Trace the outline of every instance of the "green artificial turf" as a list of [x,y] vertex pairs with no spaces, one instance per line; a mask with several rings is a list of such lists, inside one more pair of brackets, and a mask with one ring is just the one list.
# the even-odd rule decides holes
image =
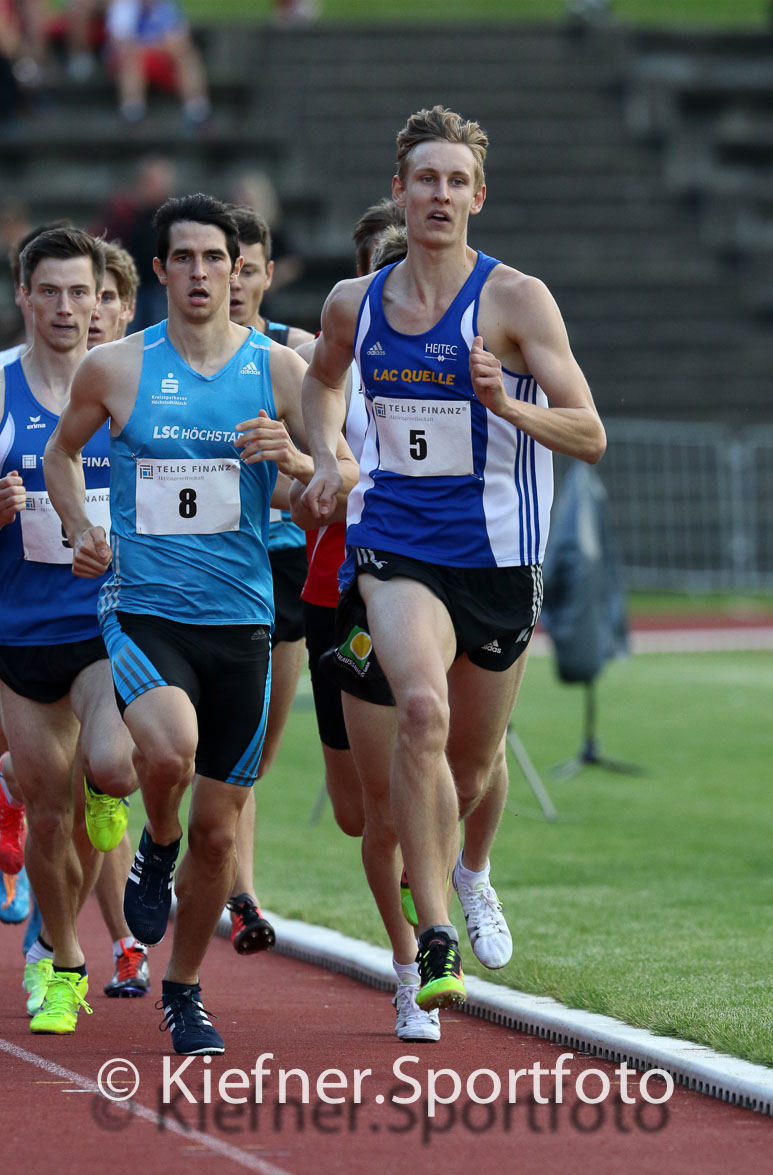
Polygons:
[[[529,21],[542,23],[564,19],[566,11],[565,0],[473,0],[399,0],[379,0],[378,5],[362,0],[320,0],[321,22],[371,24],[393,21],[413,23],[487,22]],[[696,27],[765,28],[770,24],[769,6],[766,0],[613,0],[611,7],[614,18],[628,24],[661,25],[665,27]],[[209,0],[185,0],[185,9],[192,19],[200,23],[230,21],[263,23],[272,18],[274,7],[272,0],[221,0],[216,4]]]

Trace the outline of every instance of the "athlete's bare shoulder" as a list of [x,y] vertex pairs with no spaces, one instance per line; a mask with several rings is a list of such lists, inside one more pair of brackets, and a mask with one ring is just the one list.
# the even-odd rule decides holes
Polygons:
[[325,306],[330,308],[341,314],[352,313],[356,316],[366,293],[376,274],[369,274],[363,276],[339,281],[328,296]]
[[341,280],[332,290],[325,302],[321,317],[321,333],[326,342],[332,342],[341,345],[353,345],[356,323],[362,302],[374,275]]
[[107,376],[114,373],[120,378],[141,367],[144,350],[143,340],[144,333],[140,332],[120,340],[102,344],[89,352],[83,361],[79,370],[83,370],[88,363],[88,370],[102,373]]
[[310,332],[298,327],[290,326],[288,332],[288,336],[287,345],[293,349],[297,350],[297,348],[314,341],[314,335]]
[[143,351],[143,333],[139,332],[124,339],[99,345],[88,352],[79,366],[74,379],[71,398],[74,403],[99,403],[105,408],[114,421],[124,423],[130,412],[135,399],[142,369]]
[[293,375],[300,375],[301,382],[307,366],[307,361],[291,347],[272,340],[270,344],[269,355],[270,370],[273,380],[279,372]]
[[548,292],[547,287],[540,279],[500,262],[491,272],[483,291],[487,298],[497,304],[501,302],[512,306],[513,302],[522,307],[533,299],[541,301]]
[[484,345],[512,370],[522,371],[522,357],[513,346],[519,349],[530,340],[540,337],[551,337],[564,333],[565,329],[559,310],[547,286],[540,279],[500,263],[492,271],[481,292],[478,317],[478,328],[484,340]]

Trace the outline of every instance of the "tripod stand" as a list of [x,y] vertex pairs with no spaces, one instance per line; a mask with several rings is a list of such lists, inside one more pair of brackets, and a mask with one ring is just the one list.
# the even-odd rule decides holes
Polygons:
[[564,780],[572,778],[587,766],[595,766],[614,773],[632,775],[644,775],[644,768],[639,766],[608,758],[601,754],[600,742],[596,734],[597,707],[594,680],[585,683],[585,709],[584,742],[576,757],[551,769],[551,773],[555,778]]

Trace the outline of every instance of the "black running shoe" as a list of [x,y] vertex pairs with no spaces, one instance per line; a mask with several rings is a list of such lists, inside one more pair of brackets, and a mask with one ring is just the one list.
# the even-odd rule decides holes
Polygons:
[[164,1011],[164,1018],[160,1025],[161,1032],[169,1029],[175,1052],[181,1055],[219,1055],[225,1053],[225,1046],[222,1038],[212,1025],[209,1018],[211,1014],[204,1009],[201,999],[199,983],[174,994],[163,993],[161,998],[154,1007]]
[[122,937],[120,954],[116,957],[116,968],[112,979],[103,990],[106,996],[114,998],[133,998],[145,996],[149,989],[149,971],[146,953],[142,946],[136,943],[126,947],[126,939]]
[[275,932],[268,920],[263,917],[259,907],[248,894],[243,893],[229,899],[226,907],[232,914],[231,942],[238,953],[247,954],[270,949],[275,945]]
[[420,988],[416,996],[416,1003],[421,1010],[428,1012],[437,1008],[452,1008],[462,1004],[467,998],[457,940],[441,929],[431,928],[419,936],[417,961],[419,966]]
[[157,945],[164,937],[171,907],[173,874],[180,845],[180,839],[169,846],[158,845],[150,837],[147,830],[143,829],[140,843],[130,870],[125,889],[123,907],[125,919],[129,930],[140,943],[149,946]]

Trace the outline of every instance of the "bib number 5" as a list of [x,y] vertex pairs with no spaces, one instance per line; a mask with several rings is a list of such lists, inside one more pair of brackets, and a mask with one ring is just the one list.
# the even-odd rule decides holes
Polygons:
[[377,429],[380,459],[379,466],[382,470],[410,477],[468,476],[474,473],[470,404],[462,400],[430,400],[388,399],[376,397],[373,402],[373,411]]

